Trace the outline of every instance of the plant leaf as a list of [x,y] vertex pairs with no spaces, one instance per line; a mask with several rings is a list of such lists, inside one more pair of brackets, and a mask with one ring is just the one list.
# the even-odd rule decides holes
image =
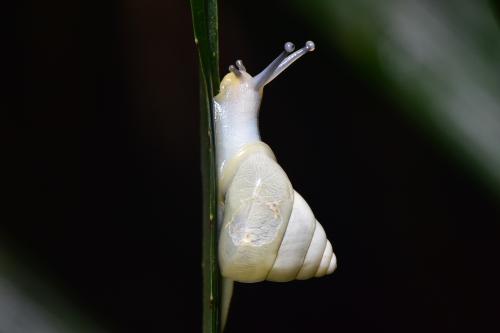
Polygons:
[[191,0],[191,7],[195,42],[198,49],[200,72],[200,124],[201,158],[203,197],[203,240],[202,251],[203,287],[203,333],[220,333],[220,304],[219,289],[220,279],[217,261],[217,232],[216,228],[217,214],[216,201],[217,197],[215,155],[215,148],[213,132],[213,111],[212,99],[215,94],[220,82],[218,70],[219,59],[218,48],[218,23],[217,0]]

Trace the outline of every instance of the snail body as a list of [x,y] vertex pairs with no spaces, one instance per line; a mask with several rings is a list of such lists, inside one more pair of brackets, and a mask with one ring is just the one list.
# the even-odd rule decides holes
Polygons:
[[301,56],[314,49],[314,43],[308,41],[304,47],[294,52],[293,43],[286,43],[284,51],[263,71],[254,77],[249,75],[240,59],[236,63],[237,67],[230,65],[229,72],[223,79],[220,86],[220,93],[214,97],[214,110],[216,161],[218,172],[218,198],[219,266],[224,279],[223,288],[223,323],[232,291],[232,281],[247,282],[256,282],[267,280],[279,282],[323,276],[332,273],[336,267],[336,257],[322,227],[316,219],[308,204],[294,189],[285,172],[277,162],[275,155],[269,146],[261,141],[258,126],[259,109],[263,93],[263,87]]

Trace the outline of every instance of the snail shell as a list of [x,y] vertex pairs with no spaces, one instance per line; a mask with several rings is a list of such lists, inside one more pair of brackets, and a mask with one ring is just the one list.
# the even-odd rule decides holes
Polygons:
[[239,282],[257,282],[265,280],[283,282],[295,279],[306,279],[332,273],[336,266],[336,257],[322,227],[317,221],[307,203],[293,188],[286,174],[276,161],[268,146],[261,142],[247,145],[235,160],[229,166],[229,174],[234,173],[229,184],[221,183],[223,194],[227,185],[224,206],[223,220],[219,238],[219,262],[223,276]]

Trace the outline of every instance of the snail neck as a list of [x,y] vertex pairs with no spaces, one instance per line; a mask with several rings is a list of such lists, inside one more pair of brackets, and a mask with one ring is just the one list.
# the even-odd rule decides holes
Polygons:
[[246,101],[239,105],[227,105],[227,103],[221,103],[214,99],[214,118],[215,134],[216,156],[217,168],[220,174],[224,166],[230,160],[245,146],[251,144],[256,143],[261,141],[258,125],[258,111],[260,104],[260,97],[258,100]]

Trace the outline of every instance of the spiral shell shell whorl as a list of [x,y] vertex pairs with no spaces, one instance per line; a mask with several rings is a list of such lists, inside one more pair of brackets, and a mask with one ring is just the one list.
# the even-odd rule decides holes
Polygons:
[[277,162],[271,150],[265,143],[257,142],[244,146],[224,167],[220,175],[219,190],[219,209],[220,213],[219,260],[222,276],[240,282],[256,282],[266,280],[281,282],[322,276],[332,273],[336,267],[336,257],[322,227],[315,218],[310,208],[303,198],[294,190],[286,174]]

